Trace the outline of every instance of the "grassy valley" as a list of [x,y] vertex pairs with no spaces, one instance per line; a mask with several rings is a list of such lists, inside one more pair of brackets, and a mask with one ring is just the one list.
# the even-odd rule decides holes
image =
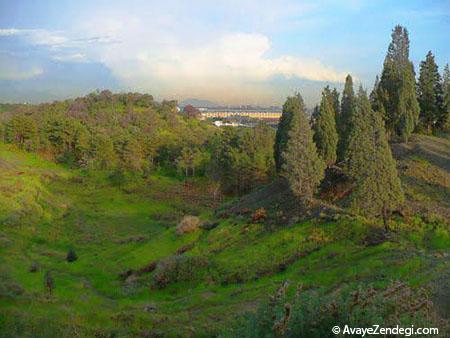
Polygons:
[[[450,157],[450,141],[446,138],[416,135],[409,145],[395,150],[400,161],[398,165],[410,208],[407,214],[394,217],[389,224],[391,230],[388,235],[378,235],[382,226],[340,210],[325,209],[319,217],[302,217],[303,209],[286,224],[276,224],[276,214],[283,206],[268,205],[263,198],[254,199],[249,195],[240,200],[232,199],[220,206],[214,201],[207,179],[193,178],[186,184],[183,179],[156,173],[120,186],[113,186],[107,172],[89,172],[58,165],[5,144],[0,145],[2,227],[1,234],[1,336],[86,336],[164,335],[207,336],[230,331],[230,325],[245,313],[255,311],[259,303],[287,280],[324,295],[370,283],[377,287],[384,287],[394,280],[399,280],[413,288],[427,287],[440,315],[444,317],[449,313],[448,293],[450,236],[448,220],[449,162],[438,160]],[[197,215],[203,223],[196,231],[180,234],[175,229],[184,215]],[[49,271],[54,281],[54,288],[50,296],[45,287],[45,274]],[[72,263],[66,262],[66,254],[71,247],[79,258]],[[259,220],[252,219],[256,210],[263,208],[267,214]],[[263,196],[262,189],[274,189],[273,184],[253,193]]]
[[[227,337],[314,338],[369,335],[367,329],[377,330],[386,337],[399,335],[450,337],[450,69],[448,65],[441,72],[430,50],[416,72],[410,57],[410,37],[405,26],[395,25],[381,70],[369,94],[361,84],[355,91],[352,75],[336,72],[322,61],[270,54],[270,40],[259,34],[236,34],[199,49],[201,40],[184,53],[163,38],[154,47],[170,51],[170,56],[135,51],[142,41],[128,51],[125,47],[130,37],[116,39],[108,34],[79,39],[66,37],[64,32],[35,29],[0,29],[0,40],[24,39],[19,52],[5,52],[6,61],[15,59],[10,73],[0,76],[0,84],[13,84],[33,77],[46,80],[47,70],[33,63],[30,75],[21,59],[26,44],[54,52],[47,66],[69,63],[94,66],[95,53],[64,54],[85,44],[112,51],[97,64],[108,69],[108,62],[122,66],[124,72],[111,72],[111,79],[124,74],[132,81],[134,63],[139,64],[139,80],[129,82],[155,88],[155,94],[170,93],[206,92],[236,100],[250,100],[251,86],[259,92],[254,105],[211,107],[180,106],[176,100],[157,101],[150,93],[95,91],[85,96],[48,103],[0,103],[0,337]],[[300,91],[287,96],[279,115],[277,107],[259,107],[258,100],[269,102],[274,94],[303,83],[299,79],[311,81],[311,90],[324,83],[318,104],[309,110]],[[364,84],[372,70],[361,66],[356,81]],[[172,19],[149,20],[157,25],[170,27]],[[68,90],[62,80],[55,97]],[[369,51],[373,48],[344,48],[349,51]],[[45,85],[31,97],[45,95]],[[155,36],[139,30],[138,38]],[[307,103],[313,91],[305,88]],[[114,19],[106,27],[116,31]],[[132,20],[131,27],[140,26],[140,20]],[[228,123],[245,117],[246,123]],[[113,45],[123,46],[116,56]],[[200,86],[202,76],[209,81]],[[26,95],[19,90],[14,97]],[[229,75],[231,83],[222,80]],[[291,79],[284,84],[281,77]]]

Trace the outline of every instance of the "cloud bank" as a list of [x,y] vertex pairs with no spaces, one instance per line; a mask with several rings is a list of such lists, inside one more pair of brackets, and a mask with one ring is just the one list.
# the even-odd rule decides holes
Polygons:
[[[207,15],[200,20],[195,20],[196,11],[177,2],[177,11],[170,4],[154,8],[150,19],[143,8],[141,13],[131,11],[105,10],[83,16],[83,20],[67,30],[4,28],[0,29],[0,39],[14,39],[48,53],[48,60],[59,63],[99,63],[108,68],[126,90],[136,90],[149,92],[159,97],[183,99],[189,97],[199,97],[223,103],[261,103],[265,104],[280,103],[280,96],[273,84],[274,79],[295,79],[324,82],[339,83],[344,81],[347,71],[337,69],[322,62],[317,58],[303,57],[299,54],[279,53],[273,48],[269,32],[259,32],[257,27],[278,29],[280,20],[286,19],[289,25],[298,27],[298,20],[311,10],[315,5],[290,3],[285,6],[268,2],[261,5],[244,1],[240,6],[246,11],[258,14],[250,16],[248,20],[253,28],[245,31],[246,27],[222,27],[213,22],[208,23]],[[4,77],[11,79],[24,79],[44,73],[46,67],[37,65],[33,63],[25,71],[12,67]],[[223,22],[235,16],[235,7],[222,4],[217,10],[223,15]]]

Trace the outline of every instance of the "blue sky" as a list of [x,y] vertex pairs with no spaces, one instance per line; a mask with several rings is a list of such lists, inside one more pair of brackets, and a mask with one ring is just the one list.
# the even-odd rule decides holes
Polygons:
[[322,87],[327,84],[341,88],[346,74],[351,73],[358,83],[370,88],[376,75],[380,72],[393,27],[397,24],[405,25],[410,32],[411,46],[410,56],[416,67],[430,49],[434,53],[441,70],[450,60],[450,0],[426,0],[370,1],[366,0],[330,1],[297,0],[259,1],[234,0],[226,1],[82,1],[10,1],[0,0],[0,102],[38,102],[83,95],[98,88],[119,91],[134,90],[153,94],[157,99],[203,98],[222,103],[281,104],[286,96],[299,89],[309,106],[317,102]]

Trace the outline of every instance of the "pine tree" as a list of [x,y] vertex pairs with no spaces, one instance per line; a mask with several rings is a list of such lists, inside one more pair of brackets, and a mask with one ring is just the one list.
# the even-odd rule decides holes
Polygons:
[[36,123],[29,115],[20,114],[13,117],[6,123],[5,128],[5,141],[11,143],[17,144],[21,149],[25,149],[29,151],[35,150],[37,148],[38,140],[38,129]]
[[288,181],[292,191],[296,196],[308,199],[312,197],[316,189],[324,175],[325,164],[317,153],[316,147],[313,141],[313,134],[309,124],[302,98],[298,93],[296,96],[288,98],[286,103],[295,108],[291,110],[291,127],[288,134],[285,150],[282,155],[283,159],[282,174]]
[[379,76],[377,74],[375,81],[374,86],[369,98],[370,100],[371,106],[374,111],[379,113],[384,119],[385,116],[385,111],[383,106],[383,102],[382,97],[383,99],[384,95],[382,88],[380,86]]
[[333,104],[333,106],[336,117],[339,116],[340,112],[340,108],[339,93],[336,88],[333,88],[332,92],[331,92]]
[[389,137],[406,142],[417,125],[419,114],[419,107],[416,95],[414,66],[409,59],[409,40],[408,31],[404,27],[397,25],[392,32],[392,40],[388,48],[379,85],[379,96],[378,98],[383,106],[385,123]]
[[443,100],[444,100],[443,104],[443,108],[437,122],[437,126],[439,129],[450,130],[450,71],[449,66],[450,65],[446,64],[443,74],[442,78]]
[[392,156],[386,135],[382,118],[380,114],[372,110],[365,91],[360,88],[357,98],[352,123],[352,129],[349,136],[349,145],[347,153],[348,158],[345,169],[347,174],[353,181],[353,188],[351,196],[351,208],[357,212],[371,217],[382,216],[386,226],[388,214],[403,203],[404,197],[397,171],[395,161]]
[[425,60],[420,63],[420,72],[418,84],[418,97],[420,108],[419,129],[428,132],[430,132],[435,129],[438,122],[439,117],[442,116],[443,106],[443,95],[441,79],[436,62],[435,61],[434,56],[431,51],[429,51]]
[[76,261],[78,258],[78,257],[73,249],[69,249],[69,250],[66,257],[67,262],[71,263],[72,262]]
[[348,136],[352,126],[351,127],[352,116],[354,112],[354,101],[355,99],[353,87],[353,83],[351,75],[347,75],[344,90],[342,96],[340,113],[337,120],[337,129],[339,136],[338,146],[337,151],[337,157],[338,161],[343,161],[345,158],[345,154],[348,142]]
[[304,107],[299,105],[304,103],[303,101],[297,97],[298,95],[292,97],[288,97],[286,101],[283,106],[282,115],[279,122],[275,138],[274,150],[274,154],[276,170],[279,173],[281,170],[283,162],[283,158],[282,155],[286,148],[287,144],[289,130],[291,129],[292,120],[292,116],[295,112],[300,111]]
[[313,126],[314,134],[313,138],[320,156],[323,159],[327,166],[332,166],[336,161],[336,154],[338,139],[338,135],[336,130],[335,113],[333,106],[333,95],[327,86],[323,91],[319,111]]

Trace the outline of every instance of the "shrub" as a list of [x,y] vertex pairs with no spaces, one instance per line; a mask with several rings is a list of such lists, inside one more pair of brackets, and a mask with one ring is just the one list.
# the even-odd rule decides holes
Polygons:
[[159,262],[153,276],[153,283],[156,288],[163,288],[172,283],[179,282],[199,280],[203,275],[198,271],[206,267],[208,265],[207,258],[196,256],[175,255],[177,256],[170,256]]
[[217,227],[220,223],[221,222],[203,222],[200,226],[201,229],[206,230],[211,230]]
[[49,271],[48,270],[44,276],[44,285],[50,295],[51,295],[53,290],[55,286],[54,280]]
[[176,229],[176,233],[178,234],[182,234],[194,232],[194,231],[198,230],[200,224],[200,220],[199,217],[195,216],[184,216],[180,223],[178,225]]
[[33,262],[30,267],[29,270],[29,272],[33,272],[33,273],[38,271],[39,269],[39,264],[35,262]]
[[398,325],[405,328],[414,327],[439,327],[442,334],[448,333],[449,323],[443,319],[439,318],[433,307],[433,305],[424,289],[414,290],[399,282],[395,282],[382,289],[376,289],[371,286],[357,288],[354,292],[342,291],[336,294],[325,296],[316,291],[304,292],[300,286],[293,297],[288,297],[287,292],[289,285],[286,281],[274,295],[260,305],[256,313],[248,315],[246,319],[233,329],[232,336],[239,337],[335,337],[331,330],[334,325],[343,328],[346,324],[350,327],[371,327],[375,324],[385,327],[394,327]]
[[25,290],[18,284],[8,278],[9,279],[0,282],[0,298],[9,297],[13,298],[21,295],[24,294]]
[[252,215],[252,223],[256,223],[262,221],[264,221],[267,217],[267,213],[265,209],[263,208],[258,208]]
[[73,249],[69,249],[69,251],[68,251],[66,259],[68,263],[76,261],[78,258],[74,250]]

